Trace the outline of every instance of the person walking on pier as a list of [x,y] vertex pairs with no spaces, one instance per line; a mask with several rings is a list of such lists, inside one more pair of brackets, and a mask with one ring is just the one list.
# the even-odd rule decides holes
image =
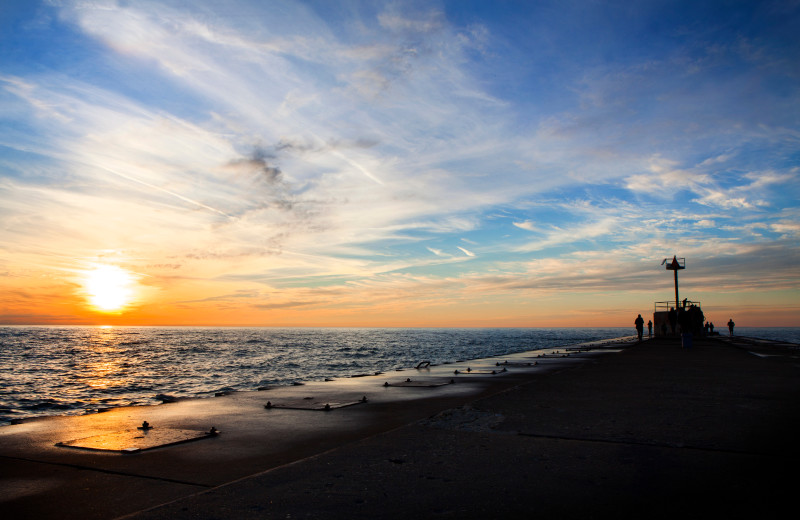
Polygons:
[[641,342],[643,338],[643,331],[644,321],[641,315],[642,314],[639,314],[635,321],[635,325],[637,332],[638,337],[638,341]]
[[677,323],[678,315],[677,317],[677,312],[674,307],[671,307],[669,312],[668,315],[668,320],[670,324],[671,329],[671,333],[674,335],[676,332]]
[[653,324],[652,320],[648,320],[648,337],[651,338],[652,338],[653,334]]
[[733,336],[733,333],[735,324],[731,318],[727,324],[728,325],[729,333],[730,336]]

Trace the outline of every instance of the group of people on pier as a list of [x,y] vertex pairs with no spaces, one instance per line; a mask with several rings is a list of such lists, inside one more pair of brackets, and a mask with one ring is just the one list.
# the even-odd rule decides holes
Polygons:
[[[702,311],[698,306],[692,305],[687,308],[681,308],[679,313],[673,306],[668,313],[668,319],[671,335],[677,335],[679,325],[681,333],[706,336],[714,334],[714,327],[713,323],[706,321]],[[644,320],[640,313],[634,321],[637,332],[638,341],[643,341]],[[735,324],[731,318],[727,324],[729,331],[729,335],[733,337]],[[653,324],[652,320],[648,320],[648,337],[652,337],[653,333]],[[663,336],[667,336],[667,323],[662,323],[661,330]]]

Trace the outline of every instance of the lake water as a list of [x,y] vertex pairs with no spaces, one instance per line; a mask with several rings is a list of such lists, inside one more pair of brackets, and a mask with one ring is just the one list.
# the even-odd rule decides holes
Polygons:
[[[171,398],[212,396],[216,393],[344,377],[413,367],[423,360],[439,364],[555,347],[632,335],[632,328],[521,328],[517,329],[353,328],[286,328],[90,327],[0,326],[0,424],[35,416],[90,413],[117,406],[157,404]],[[738,334],[800,343],[800,328],[780,329],[736,329]]]

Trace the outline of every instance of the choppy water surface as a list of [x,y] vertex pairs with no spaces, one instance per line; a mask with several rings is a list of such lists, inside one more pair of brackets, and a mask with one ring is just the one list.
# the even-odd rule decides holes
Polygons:
[[282,385],[413,367],[423,359],[437,364],[573,344],[630,335],[631,328],[441,329],[334,329],[226,328],[95,327],[14,327],[0,327],[0,425],[16,419],[46,415],[86,413],[117,406],[161,403],[165,397],[202,397],[223,391],[250,390],[269,385]]
[[179,397],[206,396],[223,391],[256,389],[261,386],[287,384],[412,367],[422,360],[443,363],[631,334],[627,329],[334,329],[98,327],[0,327],[0,424],[19,418],[43,415],[83,413],[116,406],[160,403],[165,396]]

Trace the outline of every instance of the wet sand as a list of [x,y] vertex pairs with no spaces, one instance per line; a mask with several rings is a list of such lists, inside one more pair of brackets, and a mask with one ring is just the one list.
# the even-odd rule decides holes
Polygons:
[[[529,353],[471,362],[179,402],[160,406],[122,408],[96,415],[50,418],[0,428],[0,505],[9,518],[363,518],[610,517],[662,517],[757,513],[780,517],[783,505],[794,501],[794,472],[800,457],[800,363],[796,346],[721,340],[696,340],[689,350],[673,339],[596,346],[591,352],[565,351],[538,358]],[[151,431],[178,430],[201,432],[199,440],[131,453],[91,450],[55,445],[121,431],[135,432],[144,420],[154,427]],[[220,435],[201,435],[214,426]]]

